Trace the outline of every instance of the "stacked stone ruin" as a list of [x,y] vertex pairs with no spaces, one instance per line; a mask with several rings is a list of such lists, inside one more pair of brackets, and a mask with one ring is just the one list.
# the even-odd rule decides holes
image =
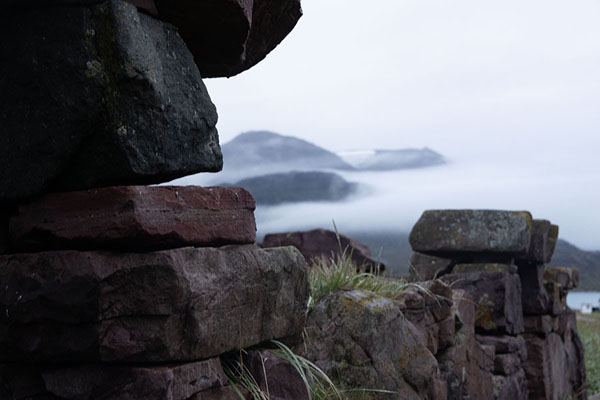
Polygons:
[[[566,306],[566,293],[577,286],[578,276],[576,269],[544,267],[552,258],[558,234],[558,227],[545,220],[533,219],[530,213],[486,210],[432,210],[424,213],[410,234],[410,243],[414,251],[411,261],[411,273],[413,280],[427,280],[439,278],[454,290],[454,306],[459,312],[465,301],[474,303],[474,318],[475,337],[468,351],[472,359],[491,360],[479,363],[479,368],[464,369],[453,350],[436,353],[442,375],[448,384],[448,398],[482,398],[483,393],[494,394],[495,399],[558,399],[567,398],[586,399],[586,383],[583,347],[577,331],[575,313]],[[459,329],[454,338],[455,342],[470,336],[461,334]]]
[[301,15],[299,0],[27,0],[0,1],[0,50],[4,57],[0,65],[0,394],[0,399],[229,399],[238,397],[227,384],[220,355],[274,339],[298,338],[303,328],[308,290],[305,260],[295,248],[261,249],[255,247],[254,199],[244,189],[143,186],[198,172],[220,170],[223,163],[216,130],[217,115],[201,77],[232,76],[258,63],[287,35]]

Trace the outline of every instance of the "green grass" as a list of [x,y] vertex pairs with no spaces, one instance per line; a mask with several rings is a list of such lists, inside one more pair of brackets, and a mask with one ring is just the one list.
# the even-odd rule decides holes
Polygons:
[[584,346],[585,352],[585,358],[588,392],[588,396],[600,393],[600,313],[593,313],[595,314],[579,316],[577,323],[578,330]]
[[313,306],[330,293],[339,290],[361,289],[370,291],[385,297],[392,297],[406,289],[410,284],[402,280],[387,278],[379,275],[377,267],[375,273],[362,272],[365,268],[356,265],[352,259],[352,253],[346,248],[339,254],[333,255],[329,258],[323,257],[311,260],[311,266],[308,271],[310,287],[310,295],[308,303],[309,308]]

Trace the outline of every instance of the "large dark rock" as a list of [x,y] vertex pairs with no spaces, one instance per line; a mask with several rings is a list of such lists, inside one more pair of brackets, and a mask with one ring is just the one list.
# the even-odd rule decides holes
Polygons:
[[480,331],[499,332],[505,332],[511,334],[517,334],[523,332],[524,328],[523,319],[523,311],[521,301],[521,284],[517,275],[505,272],[496,272],[483,271],[470,273],[445,275],[441,279],[455,289],[463,289],[470,295],[476,305],[476,326]]
[[240,180],[233,185],[249,191],[259,205],[274,205],[292,202],[317,201],[334,202],[342,201],[355,192],[357,184],[349,182],[335,173],[314,171],[294,171],[290,172],[264,175]]
[[210,0],[206,1],[186,0],[155,0],[160,18],[170,22],[177,26],[183,38],[193,54],[203,76],[208,77],[217,77],[232,76],[250,68],[259,62],[283,40],[294,27],[302,14],[300,0]]
[[550,299],[544,285],[544,276],[545,266],[536,262],[524,261],[517,261],[518,269],[518,273],[522,286],[522,303],[524,315],[540,315],[545,314],[549,311]]
[[512,375],[494,375],[493,379],[494,387],[494,398],[497,400],[530,400],[527,384],[526,376],[523,369],[520,369]]
[[219,171],[223,165],[216,129],[217,115],[192,57],[174,27],[139,13],[133,5],[117,0],[111,0],[95,6],[52,7],[14,10],[0,15],[0,35],[13,39],[0,41],[0,53],[10,55],[10,61],[0,63],[0,198],[0,202],[25,198],[49,190],[72,190],[114,185],[158,183],[201,171]]
[[49,194],[19,207],[18,215],[11,219],[11,238],[15,249],[22,251],[33,251],[54,249],[77,249],[84,250],[99,249],[154,250],[190,246],[211,246],[227,244],[254,244],[256,228],[253,213],[255,206],[252,196],[242,188],[165,187],[129,186],[96,189],[86,191]]
[[543,279],[544,282],[551,282],[556,283],[564,292],[577,288],[579,285],[579,271],[577,268],[555,267],[549,267],[544,270]]
[[532,228],[532,218],[530,213],[526,212],[486,210],[430,210],[424,212],[411,231],[409,238],[410,243],[414,251],[436,254],[467,253],[482,253],[518,255],[527,253],[530,243]]
[[218,358],[208,360],[179,365],[151,366],[125,366],[92,364],[74,367],[54,367],[5,365],[0,367],[0,398],[7,399],[39,398],[57,400],[105,399],[134,400],[142,399],[157,400],[187,400],[196,394],[210,389],[222,387],[228,382]]
[[71,251],[0,256],[0,309],[0,361],[74,361],[169,362],[208,358],[266,340],[299,336],[303,330],[308,290],[306,264],[299,252],[294,248],[258,249],[249,246],[223,250],[208,248],[187,248],[150,253],[75,252]]
[[268,234],[266,235],[261,246],[265,248],[284,246],[294,246],[302,253],[307,260],[323,257],[328,258],[340,254],[345,251],[348,256],[351,252],[352,259],[359,267],[372,270],[378,269],[381,271],[385,270],[385,266],[372,257],[369,248],[365,245],[353,239],[329,230],[321,229],[317,229],[309,231]]
[[276,400],[285,400],[289,399],[300,400],[309,400],[311,397],[307,389],[307,385],[298,371],[290,362],[275,356],[272,352],[265,350],[250,350],[245,358],[245,365],[255,381],[264,393],[269,393],[269,399]]
[[506,335],[502,336],[480,335],[476,335],[477,341],[483,345],[493,347],[495,351],[495,354],[517,354],[522,363],[523,362],[528,359],[527,347],[523,336],[510,336]]
[[345,388],[383,389],[396,392],[392,394],[364,392],[364,398],[385,399],[413,399],[432,398],[440,388],[439,372],[435,358],[420,340],[415,328],[403,315],[395,301],[361,290],[332,292],[308,312],[305,344],[298,346],[297,350]]

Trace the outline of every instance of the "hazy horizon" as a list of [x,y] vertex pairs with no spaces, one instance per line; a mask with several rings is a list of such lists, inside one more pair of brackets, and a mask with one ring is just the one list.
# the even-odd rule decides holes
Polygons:
[[[229,79],[210,79],[205,81],[219,113],[218,127],[222,144],[244,131],[264,129],[295,136],[334,151],[390,148],[429,147],[447,157],[457,168],[438,177],[433,173],[418,174],[410,196],[426,205],[427,192],[439,197],[434,204],[483,208],[489,204],[508,209],[534,208],[534,217],[550,219],[562,226],[561,236],[582,248],[600,249],[600,215],[596,205],[600,196],[600,134],[600,1],[590,0],[567,3],[557,0],[520,2],[515,0],[494,3],[463,0],[449,3],[441,0],[380,0],[368,6],[355,0],[303,0],[304,15],[292,33],[265,60],[247,72]],[[448,196],[446,204],[437,186],[444,184],[451,190],[453,185],[467,191],[461,203],[459,194]],[[403,187],[407,182],[389,183]]]

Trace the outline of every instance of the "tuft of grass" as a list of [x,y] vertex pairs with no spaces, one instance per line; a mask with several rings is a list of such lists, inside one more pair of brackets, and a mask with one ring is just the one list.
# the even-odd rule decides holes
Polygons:
[[[327,400],[332,399],[343,400],[347,399],[326,374],[316,365],[312,362],[296,354],[287,345],[275,340],[270,341],[276,348],[271,351],[274,355],[289,362],[298,373],[305,385],[311,400]],[[239,360],[224,364],[224,370],[229,379],[229,384],[235,391],[241,399],[246,399],[245,392],[252,400],[269,400],[270,396],[268,388],[262,389],[243,362],[243,353],[241,353]]]
[[578,331],[584,346],[588,396],[600,394],[600,313],[595,313],[591,315],[579,316],[577,323]]
[[315,305],[328,294],[337,290],[350,289],[359,289],[368,290],[380,295],[387,297],[392,297],[402,291],[411,284],[398,279],[387,278],[380,276],[377,267],[375,273],[364,272],[364,266],[357,266],[352,259],[352,252],[346,248],[339,254],[333,255],[329,258],[323,257],[313,259],[308,272],[310,287],[310,295],[308,305],[309,308]]

